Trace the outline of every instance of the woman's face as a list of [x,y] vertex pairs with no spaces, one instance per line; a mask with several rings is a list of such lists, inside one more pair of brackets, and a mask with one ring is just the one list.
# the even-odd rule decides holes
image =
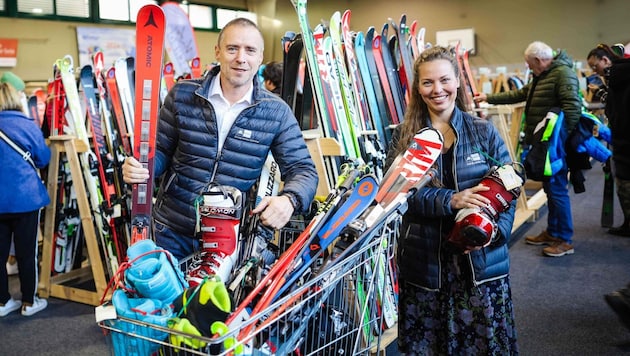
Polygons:
[[434,114],[441,114],[445,113],[449,115],[454,109],[460,81],[456,75],[453,66],[450,61],[443,59],[438,59],[421,63],[418,71],[419,77],[419,93],[423,100],[427,105],[430,112]]
[[601,76],[605,76],[605,69],[611,66],[613,64],[612,63],[607,57],[603,57],[600,59],[595,56],[590,56],[587,60],[589,67],[595,72]]

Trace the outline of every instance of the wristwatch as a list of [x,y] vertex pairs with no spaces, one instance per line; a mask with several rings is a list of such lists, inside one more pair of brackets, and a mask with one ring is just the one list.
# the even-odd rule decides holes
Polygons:
[[283,194],[281,195],[288,197],[294,209],[294,211],[299,211],[300,205],[300,203],[295,194],[291,192],[283,192]]

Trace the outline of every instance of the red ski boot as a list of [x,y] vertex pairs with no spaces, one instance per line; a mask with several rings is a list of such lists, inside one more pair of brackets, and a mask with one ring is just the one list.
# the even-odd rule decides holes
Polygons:
[[228,282],[238,256],[238,243],[239,227],[242,209],[242,203],[241,192],[237,189],[230,186],[213,185],[201,195],[198,207],[198,230],[201,242],[201,250],[194,258],[188,269],[187,278],[191,287],[199,285],[205,277],[216,275],[224,284]]
[[455,224],[449,236],[448,241],[454,245],[464,250],[468,250],[475,247],[484,246],[490,243],[495,235],[497,230],[496,222],[500,213],[508,209],[512,201],[518,198],[521,192],[521,187],[524,181],[524,173],[519,163],[512,165],[505,165],[501,167],[493,167],[487,175],[481,180],[480,184],[487,186],[490,190],[478,193],[491,200],[489,204],[482,208],[471,208],[461,209],[457,214],[455,218]]

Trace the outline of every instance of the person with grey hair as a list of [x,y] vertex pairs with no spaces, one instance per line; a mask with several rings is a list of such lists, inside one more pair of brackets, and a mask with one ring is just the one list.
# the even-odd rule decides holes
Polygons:
[[[236,255],[234,229],[216,229],[217,234],[199,233],[198,212],[199,199],[215,185],[230,188],[222,190],[247,194],[259,178],[269,152],[272,153],[281,173],[283,188],[279,196],[264,197],[250,213],[259,215],[261,223],[273,229],[281,229],[290,219],[292,214],[305,212],[309,209],[318,185],[318,174],[298,124],[289,106],[277,96],[262,88],[256,76],[263,59],[264,42],[262,34],[256,24],[246,18],[237,18],[226,24],[220,32],[215,49],[215,56],[219,64],[202,78],[180,81],[169,91],[159,112],[155,159],[155,177],[162,177],[153,211],[153,231],[157,245],[169,251],[180,260],[201,249],[203,259],[189,276],[217,275],[217,270],[233,263],[232,258]],[[125,182],[131,184],[141,183],[149,179],[149,171],[133,157],[128,157],[123,164],[123,177]],[[226,199],[215,204],[228,203]],[[234,207],[239,208],[234,200]]]
[[[573,59],[563,50],[554,51],[549,45],[539,41],[535,41],[528,45],[524,53],[525,60],[533,75],[533,79],[520,89],[489,95],[482,93],[475,96],[474,101],[486,101],[491,104],[511,104],[521,102],[526,102],[524,110],[525,117],[524,128],[524,148],[533,143],[533,135],[535,127],[541,122],[552,108],[558,108],[564,112],[563,126],[560,131],[560,145],[564,146],[565,141],[577,125],[581,115],[582,105],[577,74],[573,69]],[[565,156],[561,163],[561,168],[547,181],[543,182],[543,189],[546,194],[548,203],[547,228],[536,236],[527,236],[524,242],[534,245],[549,245],[542,250],[544,255],[556,257],[574,253],[573,240],[573,225],[568,187],[568,166]]]

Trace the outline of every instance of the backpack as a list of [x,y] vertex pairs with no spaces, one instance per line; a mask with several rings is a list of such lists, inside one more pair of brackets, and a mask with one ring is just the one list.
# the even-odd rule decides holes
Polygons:
[[523,164],[526,172],[527,178],[537,181],[547,182],[556,173],[562,168],[565,151],[560,139],[561,129],[563,124],[564,114],[559,108],[552,108],[547,114],[544,119],[539,122],[534,130],[533,139],[531,146],[526,154]]

